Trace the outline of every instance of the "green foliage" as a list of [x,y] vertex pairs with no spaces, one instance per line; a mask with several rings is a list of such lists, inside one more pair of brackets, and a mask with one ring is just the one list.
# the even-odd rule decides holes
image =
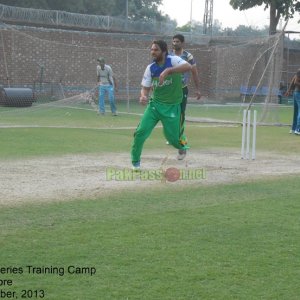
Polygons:
[[227,35],[225,36],[264,36],[268,34],[268,28],[266,27],[262,29],[256,28],[251,26],[239,25],[236,29],[226,28],[225,28],[223,32]]
[[[1,0],[0,3],[6,5],[22,7],[42,9],[59,10],[77,13],[100,15],[121,16],[126,16],[126,5],[127,1],[121,0],[100,1],[90,0],[63,0],[65,1],[57,0]],[[132,20],[142,20],[155,19],[159,21],[168,21],[170,18],[161,14],[157,7],[162,3],[162,0],[128,0],[128,17]]]
[[286,20],[293,17],[293,16],[296,11],[300,11],[300,6],[299,1],[295,0],[285,0],[281,1],[275,0],[237,0],[230,0],[230,4],[234,9],[245,10],[258,6],[264,5],[265,9],[270,9],[270,24],[269,33],[272,34],[276,33],[276,29],[279,21],[282,16]]
[[[235,29],[229,28],[231,27],[223,28],[222,29],[222,25],[219,20],[215,19],[213,24],[212,27],[212,31],[213,35],[232,36],[264,36],[268,34],[268,28],[266,27],[262,29],[250,26],[240,25]],[[177,27],[176,30],[180,32],[187,32],[202,33],[203,31],[203,23],[199,22],[193,22],[195,21],[191,22],[193,23],[189,22],[184,25],[180,27]]]
[[195,30],[195,28],[191,22],[186,23],[185,25],[177,27],[176,30],[182,32],[190,32]]

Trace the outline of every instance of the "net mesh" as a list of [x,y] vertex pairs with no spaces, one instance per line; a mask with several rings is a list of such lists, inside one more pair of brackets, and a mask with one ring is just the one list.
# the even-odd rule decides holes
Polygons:
[[[0,75],[1,92],[0,105],[0,112],[7,112],[10,107],[28,107],[28,109],[45,109],[49,107],[83,109],[94,111],[98,111],[98,88],[96,82],[96,66],[98,56],[105,57],[106,63],[112,66],[118,85],[118,90],[116,94],[118,112],[129,113],[142,113],[144,108],[138,105],[141,78],[147,65],[151,62],[149,48],[155,36],[106,34],[14,26],[3,24],[0,28],[0,66],[3,71]],[[187,121],[240,123],[242,119],[242,112],[244,108],[255,106],[259,111],[259,122],[271,124],[283,122],[280,118],[278,100],[279,92],[279,85],[282,75],[283,51],[283,36],[279,34],[271,37],[239,41],[229,41],[223,38],[216,39],[209,44],[199,45],[186,44],[186,49],[192,53],[195,58],[200,75],[202,98],[198,102],[194,97],[194,86],[192,80],[189,86],[189,100],[187,110]],[[21,89],[31,89],[32,93],[26,93]],[[164,37],[168,39],[171,43],[171,37]],[[11,113],[16,112],[15,108]]]

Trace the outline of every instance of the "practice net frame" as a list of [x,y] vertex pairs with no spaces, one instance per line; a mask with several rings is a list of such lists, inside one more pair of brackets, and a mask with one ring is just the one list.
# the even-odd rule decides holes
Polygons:
[[[152,40],[160,37],[132,34],[115,34],[27,27],[9,25],[2,23],[0,27],[0,66],[3,71],[0,75],[0,112],[3,118],[7,112],[21,114],[19,106],[26,110],[42,109],[46,110],[50,107],[87,110],[94,112],[98,110],[98,89],[96,83],[96,59],[100,56],[105,58],[107,64],[111,65],[118,83],[118,90],[116,97],[119,113],[138,113],[142,115],[143,107],[139,108],[138,101],[141,81],[145,68],[151,61],[149,50]],[[279,34],[269,37],[246,39],[230,39],[222,38],[200,44],[187,43],[186,49],[194,55],[200,75],[202,98],[198,102],[194,97],[194,86],[191,80],[187,113],[187,121],[204,122],[236,124],[241,123],[243,110],[253,105],[259,106],[259,115],[258,124],[283,124],[280,119],[278,99],[281,94],[279,88],[282,75],[284,34]],[[13,92],[14,88],[21,89],[32,89],[32,95],[29,100],[22,94]],[[171,41],[171,37],[164,37],[165,40]],[[224,112],[220,113],[223,108]]]

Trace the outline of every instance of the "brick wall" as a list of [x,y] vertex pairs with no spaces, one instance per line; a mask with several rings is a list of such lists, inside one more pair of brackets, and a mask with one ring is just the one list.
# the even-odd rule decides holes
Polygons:
[[[61,83],[68,86],[93,86],[96,82],[96,59],[100,56],[105,57],[107,64],[111,65],[118,81],[120,88],[125,88],[128,80],[130,89],[139,89],[142,76],[146,66],[151,60],[149,54],[149,50],[152,40],[162,38],[171,43],[171,37],[163,37],[151,35],[145,35],[110,33],[101,33],[74,31],[68,31],[28,27],[19,27],[18,30],[1,30],[0,49],[0,84],[5,85],[8,83],[12,86],[28,84],[29,85],[40,81]],[[202,46],[204,51],[200,57],[200,52],[195,54],[199,69],[207,73],[210,68],[210,62],[209,53],[206,46]],[[203,86],[207,86],[208,83],[203,76]],[[195,48],[195,45],[187,44],[186,48],[190,47]]]
[[[35,82],[42,82],[60,83],[65,86],[96,86],[96,71],[97,57],[102,56],[106,59],[106,63],[111,65],[118,81],[120,89],[125,95],[127,83],[132,94],[139,91],[142,76],[146,66],[150,63],[149,48],[153,39],[161,38],[169,42],[171,47],[171,36],[159,36],[149,35],[75,31],[70,31],[20,26],[0,29],[0,85],[22,86],[31,85]],[[212,47],[197,44],[187,43],[185,48],[194,54],[200,74],[202,93],[208,96],[216,87],[216,76],[218,63],[216,52],[216,44]],[[290,52],[289,65],[299,65],[299,53]],[[190,96],[194,93],[192,83]],[[289,67],[285,63],[284,70]],[[225,82],[225,86],[229,84]]]

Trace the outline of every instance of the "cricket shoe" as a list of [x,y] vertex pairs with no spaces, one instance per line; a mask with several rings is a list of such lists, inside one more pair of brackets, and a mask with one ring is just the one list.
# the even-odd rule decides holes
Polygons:
[[183,160],[186,156],[186,149],[179,149],[178,152],[177,159],[179,160]]
[[135,171],[139,171],[141,167],[140,166],[140,161],[132,163],[132,170]]

